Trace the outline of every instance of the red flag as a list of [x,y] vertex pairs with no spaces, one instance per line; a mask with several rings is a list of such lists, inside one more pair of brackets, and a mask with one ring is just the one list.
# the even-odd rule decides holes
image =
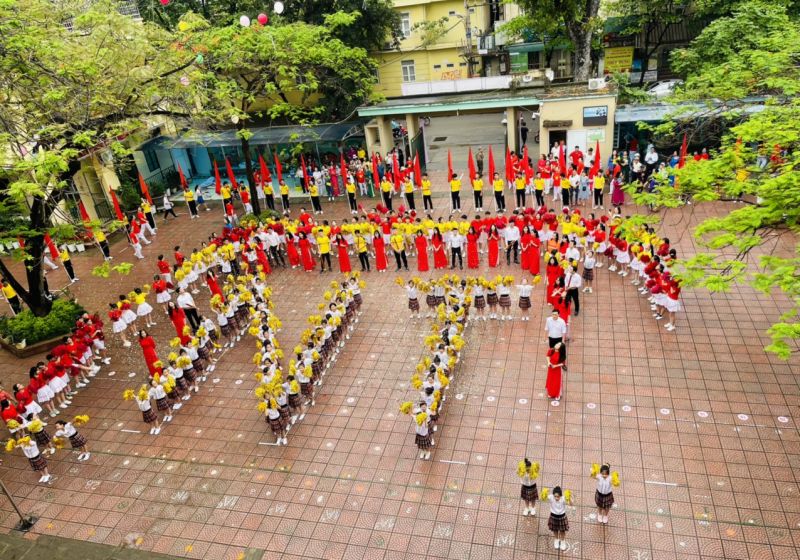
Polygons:
[[267,183],[272,183],[272,178],[270,172],[262,156],[260,154],[259,157],[260,173],[261,177],[262,187]]
[[489,181],[492,182],[494,181],[494,175],[496,171],[495,168],[495,164],[492,151],[491,146],[489,146],[488,151],[488,165]]
[[472,151],[470,146],[468,153],[468,169],[470,181],[473,181],[476,177],[477,173],[475,164]]
[[448,174],[447,179],[448,183],[451,181],[454,173],[453,171],[452,160],[452,156],[450,151],[448,148]]
[[533,170],[530,165],[527,146],[525,146],[523,150],[522,167],[526,180],[528,181],[534,176]]
[[400,172],[398,159],[396,156],[392,158],[393,160],[393,168],[392,173],[394,182],[395,192],[400,192],[401,186],[401,174]]
[[[154,205],[153,201],[149,192],[149,189],[141,173],[139,173],[139,179],[140,189],[144,197],[152,207]],[[113,192],[112,190],[112,195],[115,196]]]
[[79,200],[79,210],[81,218],[81,220],[85,223],[89,222],[92,220],[91,219],[82,200]]
[[276,173],[279,183],[283,181],[281,164],[277,154],[274,154],[274,159],[276,167]]
[[238,185],[232,167],[228,158],[226,158],[226,170],[230,183],[233,188],[238,189]]
[[599,141],[600,140],[596,141],[595,158],[589,173],[589,177],[591,178],[597,175],[600,170],[600,163],[601,157],[599,145]]
[[307,169],[303,154],[301,154],[301,165],[303,176],[303,188],[304,192],[308,192],[309,178]]
[[688,148],[687,141],[687,137],[686,132],[683,137],[682,143],[681,145],[678,166],[679,169],[684,167]]
[[375,154],[373,154],[372,159],[372,163],[373,179],[375,186],[376,192],[380,187],[380,175],[379,177],[377,158]]
[[421,168],[419,158],[419,154],[415,153],[413,166],[414,172],[415,182],[418,187],[422,187]]
[[23,237],[19,236],[17,237],[17,241],[20,247],[20,249],[24,249],[25,247],[25,241]]
[[567,172],[566,156],[563,144],[559,144],[559,154],[558,159],[559,167],[559,171],[562,176],[566,176]]
[[180,184],[183,190],[188,190],[188,183],[185,177],[181,167],[178,163],[178,168]]
[[343,181],[343,183],[346,187],[348,180],[348,172],[345,160],[343,154],[340,153],[340,161],[341,173]]
[[56,246],[50,237],[49,233],[45,233],[44,238],[46,244],[53,259],[58,259],[60,254]]
[[221,193],[221,188],[222,186],[221,179],[217,163],[214,159],[213,163],[215,182],[215,193],[219,196]]
[[110,189],[109,188],[109,192],[117,219],[117,220],[121,221],[125,221],[125,216],[121,209],[118,199],[114,190]]
[[513,181],[515,176],[510,151],[507,147],[505,162],[505,170],[506,180]]

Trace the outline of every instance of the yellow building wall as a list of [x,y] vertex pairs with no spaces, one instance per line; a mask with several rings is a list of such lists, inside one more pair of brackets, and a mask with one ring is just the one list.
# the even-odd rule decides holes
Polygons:
[[[606,161],[613,148],[615,111],[616,107],[616,97],[613,95],[584,98],[580,97],[552,100],[545,99],[539,109],[539,116],[538,121],[541,149],[543,154],[550,148],[549,137],[549,132],[561,130],[586,132],[587,138],[586,148],[594,148],[598,139],[599,141],[601,153],[601,164],[605,169]],[[606,125],[583,125],[583,108],[588,107],[597,107],[606,105],[608,112]],[[543,126],[544,121],[573,121],[570,127],[547,128]],[[567,145],[569,153],[575,146]]]
[[[378,65],[378,81],[375,91],[389,97],[398,97],[402,95],[402,72],[401,65],[403,61],[413,60],[415,64],[415,82],[461,79],[469,78],[467,64],[461,53],[466,43],[466,35],[464,19],[449,15],[452,11],[458,16],[464,16],[466,10],[462,0],[448,0],[421,2],[417,0],[395,0],[394,9],[400,13],[408,13],[411,28],[422,22],[434,22],[445,16],[444,29],[448,31],[433,44],[422,47],[423,34],[421,30],[413,30],[407,38],[401,39],[399,49],[371,53]],[[485,30],[488,25],[488,11],[486,6],[475,6],[469,14],[471,29]],[[480,75],[481,70],[479,57],[476,57],[472,75]],[[472,41],[477,55],[477,38],[473,36]]]

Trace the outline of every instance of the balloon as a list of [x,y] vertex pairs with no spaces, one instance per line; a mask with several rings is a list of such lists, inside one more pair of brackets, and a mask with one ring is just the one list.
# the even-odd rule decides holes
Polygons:
[[171,0],[160,0],[160,3],[164,6],[168,5],[170,1]]
[[262,25],[266,25],[268,22],[268,17],[265,13],[260,13],[257,17],[258,22]]
[[204,58],[202,54],[198,54],[195,60],[197,64],[203,64],[204,60]]
[[284,6],[283,2],[277,0],[274,4],[273,9],[276,14],[282,14],[284,10]]
[[243,14],[240,18],[239,22],[242,27],[249,27],[251,22],[249,17]]
[[187,86],[190,84],[190,80],[187,75],[186,77],[185,75],[180,78],[180,82],[183,86]]
[[188,30],[189,28],[189,24],[184,21],[180,21],[177,26],[179,31],[184,32]]

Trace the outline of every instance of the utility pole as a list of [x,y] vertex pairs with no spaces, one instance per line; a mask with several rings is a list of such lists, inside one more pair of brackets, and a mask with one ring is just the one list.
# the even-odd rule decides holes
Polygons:
[[464,0],[464,5],[465,13],[464,17],[465,31],[467,46],[467,58],[468,78],[473,78],[473,54],[472,35],[470,15],[470,7],[468,4],[468,0]]

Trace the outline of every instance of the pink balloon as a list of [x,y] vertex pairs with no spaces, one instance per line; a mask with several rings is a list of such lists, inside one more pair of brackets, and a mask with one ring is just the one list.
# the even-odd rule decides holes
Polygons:
[[265,13],[260,13],[257,17],[257,21],[262,25],[266,25],[268,22],[268,17]]
[[170,1],[171,0],[160,0],[160,3],[164,6],[168,5]]

